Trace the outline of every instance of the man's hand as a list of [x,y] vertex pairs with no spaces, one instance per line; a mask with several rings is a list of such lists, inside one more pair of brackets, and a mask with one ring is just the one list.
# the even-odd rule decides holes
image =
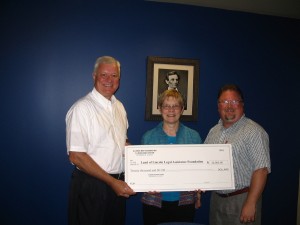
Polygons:
[[113,179],[115,180],[111,183],[111,187],[118,196],[122,196],[128,198],[132,195],[133,195],[137,194],[128,186],[126,182],[125,182],[117,179]]

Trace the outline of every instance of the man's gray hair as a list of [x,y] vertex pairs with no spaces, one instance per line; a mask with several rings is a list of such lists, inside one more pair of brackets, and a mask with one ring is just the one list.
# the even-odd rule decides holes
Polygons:
[[94,73],[96,72],[100,64],[116,64],[118,66],[119,74],[120,76],[120,66],[121,68],[120,62],[116,59],[110,56],[102,56],[98,58],[97,59],[94,66]]

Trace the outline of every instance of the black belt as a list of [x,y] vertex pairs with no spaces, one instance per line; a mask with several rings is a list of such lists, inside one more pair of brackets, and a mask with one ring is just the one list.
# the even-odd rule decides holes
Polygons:
[[247,187],[242,189],[229,193],[225,194],[221,194],[217,193],[219,196],[224,198],[233,196],[241,194],[249,191],[249,187]]
[[111,176],[115,178],[115,179],[124,180],[124,172],[116,174],[108,174]]
[[[124,180],[124,172],[120,172],[122,173],[114,174],[108,174],[111,176],[115,178],[120,180]],[[82,174],[86,176],[93,177],[80,170],[75,166],[75,172]],[[93,178],[95,178],[94,176]]]

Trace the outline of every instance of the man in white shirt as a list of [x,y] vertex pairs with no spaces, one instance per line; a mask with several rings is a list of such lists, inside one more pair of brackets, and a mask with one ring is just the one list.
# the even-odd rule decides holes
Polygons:
[[94,84],[94,88],[89,94],[79,100],[71,107],[66,116],[66,132],[67,150],[71,163],[76,166],[72,175],[69,198],[69,225],[120,225],[125,223],[125,202],[127,197],[136,193],[124,182],[124,150],[127,143],[127,135],[128,123],[126,111],[122,103],[115,98],[114,94],[119,87],[120,77],[120,62],[109,56],[98,57],[95,64],[93,74]]

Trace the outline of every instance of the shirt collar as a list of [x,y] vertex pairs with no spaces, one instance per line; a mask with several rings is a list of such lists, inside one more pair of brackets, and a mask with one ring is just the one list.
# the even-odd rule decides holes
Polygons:
[[95,97],[98,102],[106,108],[109,106],[113,105],[116,101],[116,97],[113,95],[112,94],[111,100],[109,100],[106,98],[95,89],[97,88],[93,88],[92,93],[94,97]]

